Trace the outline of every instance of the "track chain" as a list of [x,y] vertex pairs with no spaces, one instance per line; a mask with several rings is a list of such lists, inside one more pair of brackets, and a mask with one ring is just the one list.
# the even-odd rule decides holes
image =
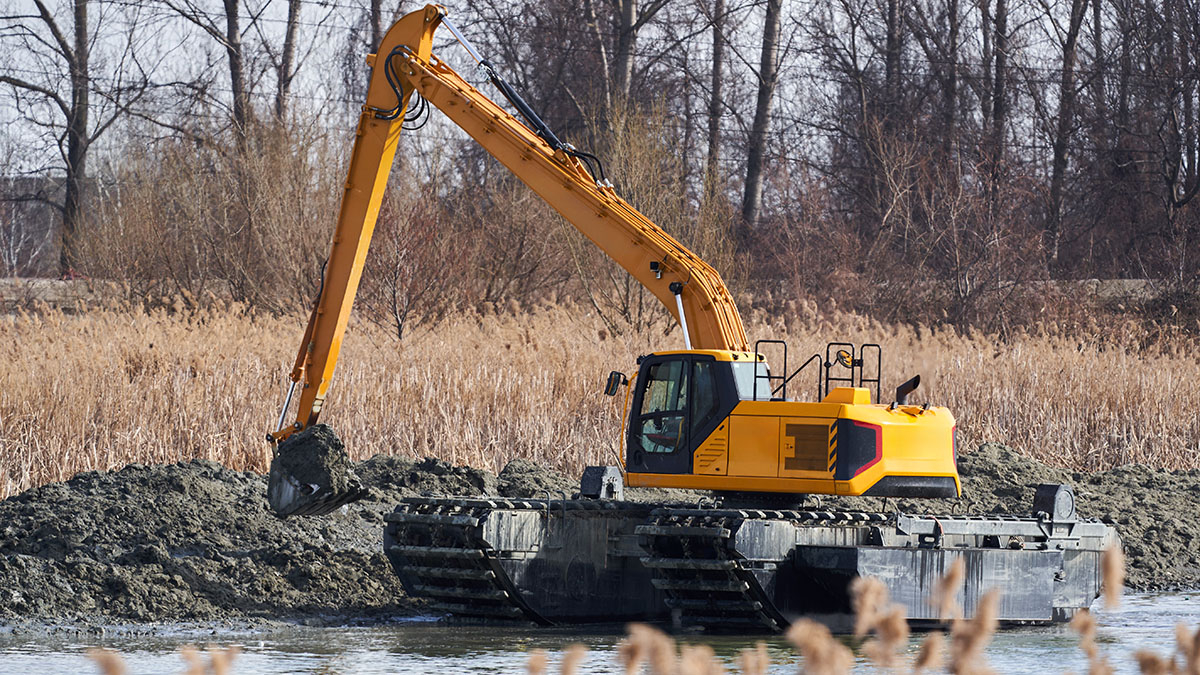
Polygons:
[[784,630],[790,623],[776,608],[769,594],[763,589],[754,573],[755,561],[747,560],[735,550],[734,535],[746,519],[783,520],[802,526],[839,526],[856,527],[866,523],[883,522],[889,518],[886,514],[841,512],[664,508],[654,511],[649,522],[637,528],[641,547],[648,553],[640,562],[652,571],[654,586],[666,593],[668,606],[676,612],[681,623],[719,630],[755,629]]
[[[524,603],[501,566],[496,553],[482,537],[481,523],[498,504],[482,500],[438,500],[407,500],[385,516],[388,546],[386,553],[410,596],[432,599],[431,608],[458,616],[492,619],[526,620],[545,625],[551,624]],[[506,502],[505,507],[511,508],[518,505]]]

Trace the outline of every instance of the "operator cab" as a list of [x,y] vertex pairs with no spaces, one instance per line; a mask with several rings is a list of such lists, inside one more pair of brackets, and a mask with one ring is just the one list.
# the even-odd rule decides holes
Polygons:
[[[690,473],[694,451],[724,423],[740,400],[752,400],[755,395],[755,355],[747,353],[712,351],[667,352],[643,357],[632,397],[629,423],[627,427],[627,466],[629,471],[657,473]],[[757,394],[760,401],[769,398],[769,387],[760,382]],[[759,375],[769,373],[767,365],[760,361],[757,365]]]
[[[637,378],[629,390],[630,406],[624,434],[627,485],[743,492],[921,497],[953,497],[959,494],[954,445],[954,417],[944,408],[909,404],[906,399],[919,380],[914,378],[897,389],[896,401],[888,406],[880,403],[879,346],[830,343],[824,355],[815,354],[788,375],[773,374],[762,355],[762,341],[755,345],[757,351],[687,350],[656,353],[640,358]],[[788,396],[788,388],[806,390],[815,383],[815,393],[800,400]],[[625,380],[615,372],[606,391],[613,395]],[[788,373],[786,348],[782,346],[783,372]]]

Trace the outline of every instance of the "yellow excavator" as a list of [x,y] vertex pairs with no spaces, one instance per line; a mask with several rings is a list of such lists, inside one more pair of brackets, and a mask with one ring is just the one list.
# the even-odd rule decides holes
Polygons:
[[[834,344],[789,375],[784,344],[783,374],[772,374],[763,356],[764,340],[751,349],[734,300],[717,272],[618,195],[596,157],[560,140],[517,93],[446,18],[444,7],[432,5],[401,18],[385,35],[378,53],[367,58],[373,73],[358,127],[341,209],[319,297],[311,315],[291,375],[292,383],[278,429],[268,439],[276,443],[317,423],[334,370],[409,103],[417,97],[441,111],[657,297],[680,324],[685,348],[641,356],[627,416],[623,467],[626,485],[732,492],[940,497],[957,496],[960,488],[955,465],[954,418],[946,408],[912,405],[905,399],[919,381],[917,377],[902,386],[890,406],[879,401],[879,346]],[[434,32],[441,24],[447,26],[483,72],[524,119],[524,123],[475,88],[431,51]],[[292,498],[305,498],[307,513],[319,513],[344,504],[346,494],[330,494],[329,486],[293,480]],[[818,379],[819,401],[789,400],[788,384],[810,365],[825,375]],[[301,389],[296,422],[284,425],[295,388]],[[630,381],[614,371],[605,392],[613,395]],[[863,385],[874,383],[876,400]]]
[[[267,500],[279,516],[325,514],[366,494],[336,436],[318,420],[333,373],[403,124],[411,108],[436,107],[654,294],[678,321],[685,347],[639,357],[637,376],[611,372],[604,393],[625,393],[624,452],[619,467],[588,467],[574,498],[410,496],[385,517],[383,549],[409,596],[429,599],[430,609],[464,617],[554,623],[669,619],[714,630],[782,630],[798,616],[850,617],[849,583],[858,576],[880,577],[913,622],[940,620],[923,596],[959,557],[967,564],[961,602],[969,616],[990,587],[1005,590],[997,616],[1001,622],[1038,623],[1065,621],[1099,595],[1099,553],[1118,539],[1111,527],[1078,519],[1069,485],[1039,485],[1030,516],[926,515],[832,511],[819,507],[820,495],[959,496],[954,418],[947,409],[909,403],[916,376],[898,387],[893,402],[881,402],[880,346],[831,343],[789,373],[786,343],[769,339],[750,344],[732,297],[717,272],[617,195],[598,158],[561,141],[447,18],[445,8],[431,4],[392,25],[374,56],[367,100],[359,121],[339,219],[319,294],[300,345],[277,430],[267,436],[274,446]],[[482,94],[431,51],[434,32],[441,25],[448,29],[521,118]],[[624,500],[625,485],[717,492],[699,502]],[[811,401],[788,397],[801,373],[817,382]],[[768,367],[763,350],[784,357],[778,373]],[[292,398],[300,392],[295,421],[288,424]]]

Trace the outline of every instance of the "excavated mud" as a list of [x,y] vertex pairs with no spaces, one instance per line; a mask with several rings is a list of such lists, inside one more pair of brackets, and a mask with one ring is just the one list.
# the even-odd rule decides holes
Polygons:
[[[293,435],[279,445],[270,467],[268,482],[268,502],[274,512],[280,515],[295,513],[295,507],[310,503],[319,497],[346,496],[342,500],[331,502],[334,506],[357,500],[365,491],[340,438],[327,425],[318,424]],[[305,492],[296,491],[297,487]]]
[[[93,620],[148,622],[277,619],[324,623],[383,618],[420,612],[420,605],[406,598],[380,550],[384,516],[399,498],[417,495],[500,495],[517,498],[557,497],[575,491],[576,482],[523,459],[511,462],[500,475],[430,459],[417,461],[382,456],[354,464],[354,472],[371,491],[370,497],[326,516],[279,519],[267,507],[265,477],[202,461],[156,466],[132,465],[115,472],[85,472],[68,481],[35,488],[0,503],[0,619],[48,621]],[[1193,516],[1200,497],[1200,472],[1169,472],[1131,465],[1100,474],[1072,474],[1034,463],[999,445],[987,445],[959,459],[965,487],[964,499],[888,504],[908,511],[967,512],[1027,512],[1035,484],[1042,482],[1068,482],[1075,486],[1081,515],[1113,520],[1125,541],[1131,586],[1138,588],[1193,588],[1200,584],[1200,520]],[[830,507],[880,509],[881,499],[826,500]]]

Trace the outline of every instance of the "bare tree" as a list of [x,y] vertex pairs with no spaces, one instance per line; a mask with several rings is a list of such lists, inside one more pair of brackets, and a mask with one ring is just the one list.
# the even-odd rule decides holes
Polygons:
[[[22,54],[29,62],[10,59],[0,69],[0,82],[12,88],[21,116],[33,125],[49,132],[57,148],[65,178],[62,200],[43,195],[44,199],[60,211],[63,220],[59,241],[59,267],[64,274],[78,265],[77,236],[83,220],[89,149],[134,104],[148,91],[148,78],[134,52],[139,11],[136,7],[123,36],[104,36],[117,39],[120,50],[103,89],[93,78],[90,61],[99,37],[90,31],[89,16],[90,0],[72,0],[69,26],[42,0],[33,0],[36,11],[28,14],[16,13],[0,16],[0,40],[12,50],[10,54]],[[100,106],[93,105],[92,94],[99,94]],[[67,83],[66,92],[60,83],[64,78]]]
[[285,34],[280,56],[276,65],[277,77],[277,83],[275,99],[275,113],[277,120],[283,121],[286,117],[286,110],[292,81],[296,74],[295,66],[296,38],[301,5],[301,0],[288,0],[288,11]]
[[920,2],[914,3],[914,11],[908,14],[910,30],[930,66],[941,92],[941,115],[940,143],[943,154],[950,157],[959,133],[958,122],[961,27],[962,18],[958,0],[945,0],[944,5],[934,8]]
[[[231,120],[234,133],[240,147],[244,146],[248,129],[248,124],[252,111],[249,100],[250,94],[241,22],[242,0],[222,0],[222,12],[212,13],[195,0],[162,0],[163,4],[190,23],[196,26],[220,45],[226,53],[231,97]],[[252,25],[265,8],[265,4],[250,16]]]
[[781,24],[782,0],[766,0],[766,13],[761,45],[756,108],[747,148],[747,168],[742,210],[743,228],[752,227],[758,220],[761,203],[766,145],[772,105],[778,77],[778,50]]
[[706,198],[714,194],[719,177],[719,161],[721,138],[721,128],[720,124],[725,104],[723,96],[724,75],[723,71],[726,46],[726,0],[715,0],[711,18],[712,30],[712,52],[711,81],[708,106],[708,132],[704,188],[704,193]]
[[636,45],[639,32],[658,12],[664,8],[669,0],[652,0],[640,9],[638,0],[612,0],[616,17],[616,43],[614,52],[613,75],[614,89],[621,99],[625,100],[629,98],[633,78]]
[[1048,269],[1052,270],[1058,265],[1059,249],[1062,227],[1062,216],[1067,165],[1067,151],[1075,125],[1075,107],[1077,92],[1075,76],[1078,40],[1089,0],[1070,0],[1069,17],[1065,27],[1060,24],[1052,6],[1042,0],[1042,8],[1061,41],[1062,51],[1058,113],[1052,143],[1052,164],[1048,211],[1044,243],[1046,250]]

